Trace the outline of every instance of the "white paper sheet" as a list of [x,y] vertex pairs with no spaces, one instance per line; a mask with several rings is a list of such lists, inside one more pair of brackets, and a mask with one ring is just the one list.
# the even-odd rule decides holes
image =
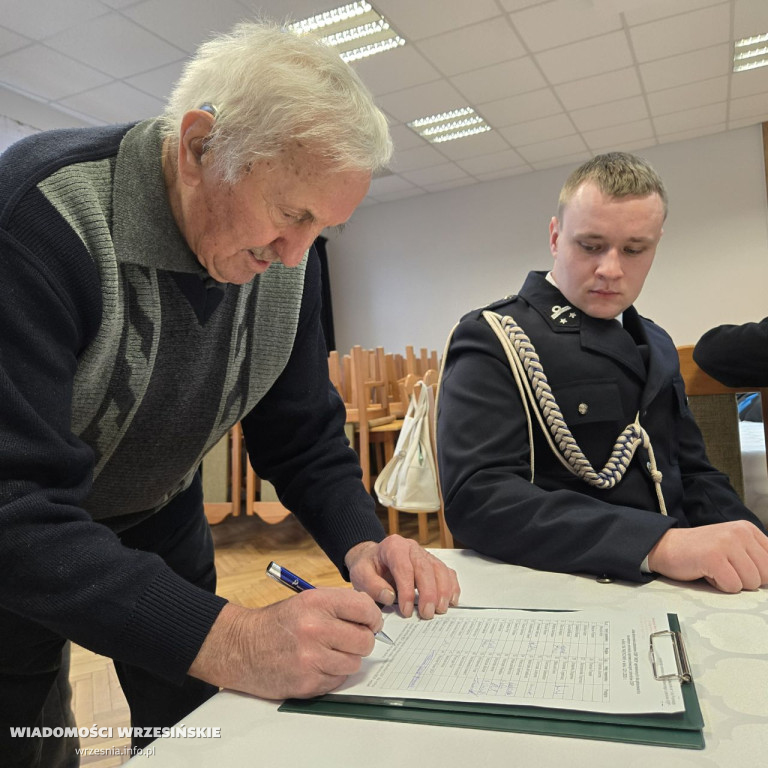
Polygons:
[[[384,629],[394,641],[394,647],[377,642],[373,654],[364,661],[361,671],[333,693],[352,695],[525,705],[613,713],[672,713],[685,709],[678,680],[655,681],[649,653],[651,632],[670,629],[666,613],[634,615],[615,611],[542,611],[456,608],[430,621],[390,614],[386,619]],[[670,643],[668,654],[662,644],[656,647],[657,663],[665,673],[675,668]]]

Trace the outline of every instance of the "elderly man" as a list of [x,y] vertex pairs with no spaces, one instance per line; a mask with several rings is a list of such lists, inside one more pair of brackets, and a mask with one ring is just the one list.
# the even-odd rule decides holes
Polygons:
[[531,272],[519,294],[466,315],[456,329],[447,356],[439,402],[438,448],[447,522],[459,541],[493,557],[535,568],[647,581],[653,572],[684,581],[705,578],[717,588],[731,593],[768,583],[768,540],[758,520],[745,508],[725,477],[708,463],[700,433],[687,405],[675,347],[668,334],[633,308],[655,256],[666,214],[666,194],[660,178],[643,160],[620,152],[598,156],[573,172],[562,189],[558,213],[550,222],[551,272]]
[[[384,118],[355,74],[330,48],[265,24],[245,24],[203,45],[184,71],[162,118],[138,124],[40,134],[9,148],[0,163],[0,468],[0,749],[4,765],[57,765],[36,737],[9,739],[9,726],[61,726],[47,713],[66,638],[114,659],[136,726],[170,726],[223,686],[271,698],[318,695],[337,686],[371,650],[383,619],[375,601],[412,613],[416,594],[422,618],[444,612],[460,593],[455,574],[410,541],[385,535],[360,480],[360,467],[343,434],[344,408],[329,381],[320,321],[320,276],[311,245],[323,228],[345,223],[365,195],[373,171],[387,162],[392,148]],[[315,590],[260,610],[245,609],[216,596],[212,540],[203,512],[199,465],[204,454],[240,419],[254,467],[276,490],[357,590]]]

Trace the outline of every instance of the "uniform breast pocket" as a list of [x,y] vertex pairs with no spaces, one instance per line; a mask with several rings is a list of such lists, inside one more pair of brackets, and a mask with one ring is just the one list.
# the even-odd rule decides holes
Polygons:
[[558,387],[555,396],[564,418],[571,429],[590,424],[608,422],[621,422],[624,418],[619,388],[616,380],[602,379],[574,382]]

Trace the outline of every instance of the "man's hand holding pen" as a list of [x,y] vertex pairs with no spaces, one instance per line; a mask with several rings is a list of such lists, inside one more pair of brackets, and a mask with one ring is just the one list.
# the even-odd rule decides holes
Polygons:
[[306,698],[329,692],[343,683],[347,676],[358,671],[363,657],[371,653],[375,644],[374,634],[383,628],[382,611],[369,596],[350,589],[328,588],[309,590],[263,608],[249,609],[229,603],[223,608],[188,673],[219,686],[248,693],[269,699]]

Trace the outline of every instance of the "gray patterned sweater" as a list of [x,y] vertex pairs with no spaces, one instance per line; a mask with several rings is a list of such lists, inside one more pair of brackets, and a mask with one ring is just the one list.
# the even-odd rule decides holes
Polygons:
[[358,463],[343,434],[344,408],[329,381],[320,321],[320,267],[312,254],[295,270],[277,264],[245,286],[219,285],[209,279],[176,227],[167,202],[160,165],[161,138],[155,121],[137,125],[45,133],[18,142],[0,158],[0,583],[0,604],[94,651],[142,666],[174,680],[182,679],[224,602],[177,577],[158,557],[123,547],[114,533],[140,522],[189,485],[204,454],[239,419],[256,472],[274,483],[284,504],[292,510],[344,574],[343,555],[355,544],[385,536],[360,479]]

